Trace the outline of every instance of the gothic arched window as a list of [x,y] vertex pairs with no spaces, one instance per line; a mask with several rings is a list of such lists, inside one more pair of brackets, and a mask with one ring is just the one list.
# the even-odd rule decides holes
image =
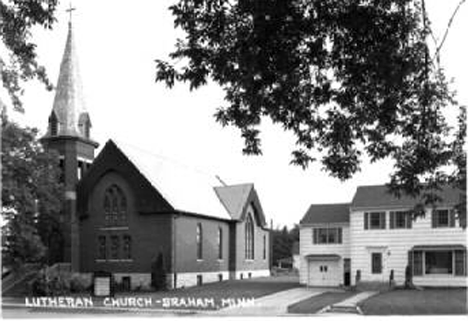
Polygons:
[[247,218],[245,224],[245,259],[249,260],[253,260],[254,258],[254,222],[252,218],[252,217],[251,213],[247,214]]
[[112,185],[106,190],[104,198],[104,211],[105,221],[106,225],[121,225],[127,222],[127,201],[125,196],[122,190],[118,186],[114,184]]

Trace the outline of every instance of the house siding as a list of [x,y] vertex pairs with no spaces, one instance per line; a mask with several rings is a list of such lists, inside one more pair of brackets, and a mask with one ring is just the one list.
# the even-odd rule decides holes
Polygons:
[[[349,244],[350,240],[350,236],[348,223],[333,223],[329,224],[315,224],[301,225],[300,230],[300,284],[308,284],[309,274],[309,263],[306,256],[312,254],[335,254],[340,256],[338,263],[338,272],[339,274],[338,279],[343,283],[343,259],[350,257]],[[342,227],[342,244],[313,244],[313,229],[321,227]]]
[[[351,211],[350,222],[350,238],[351,270],[351,281],[354,285],[357,270],[361,270],[361,281],[368,282],[389,282],[391,270],[393,270],[396,284],[403,284],[405,280],[405,270],[408,260],[408,253],[414,245],[442,245],[461,244],[466,245],[466,232],[456,222],[456,227],[448,228],[431,228],[432,209],[427,209],[426,216],[413,221],[411,229],[390,229],[389,212],[395,210],[402,210],[402,208],[384,208],[380,207],[374,211],[386,211],[386,229],[380,230],[364,230],[364,212],[373,211],[372,209]],[[466,286],[466,276],[438,275],[430,275],[422,277],[414,277],[413,281],[416,285],[427,286]],[[374,251],[382,253],[382,274],[371,274],[371,255]]]

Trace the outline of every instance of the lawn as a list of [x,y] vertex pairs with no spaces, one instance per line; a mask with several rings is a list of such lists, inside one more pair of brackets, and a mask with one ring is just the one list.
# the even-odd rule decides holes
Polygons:
[[359,305],[365,315],[422,315],[467,314],[467,289],[426,289],[422,291],[414,290],[396,290],[380,294],[370,298]]
[[316,296],[310,298],[294,304],[288,307],[288,313],[312,314],[316,313],[325,307],[342,301],[346,299],[351,296],[356,295],[356,292],[329,292]]
[[[292,288],[299,287],[299,283],[292,279],[270,277],[268,278],[262,278],[247,280],[233,280],[208,284],[189,288],[158,292],[136,293],[120,293],[115,296],[120,297],[126,297],[130,296],[145,297],[151,297],[153,300],[153,307],[156,308],[182,309],[215,310],[234,304],[241,304],[250,300],[281,291],[287,290]],[[197,302],[205,302],[207,306],[200,306]],[[194,300],[202,299],[202,301],[198,301],[194,304]]]

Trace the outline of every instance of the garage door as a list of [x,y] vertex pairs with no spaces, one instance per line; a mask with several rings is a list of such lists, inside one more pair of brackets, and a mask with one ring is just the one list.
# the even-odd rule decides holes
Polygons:
[[338,286],[340,282],[340,273],[339,268],[338,261],[310,261],[308,275],[309,273],[309,286]]

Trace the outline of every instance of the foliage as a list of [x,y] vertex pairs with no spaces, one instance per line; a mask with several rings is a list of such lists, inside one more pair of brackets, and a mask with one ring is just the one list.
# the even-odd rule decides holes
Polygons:
[[10,57],[10,61],[6,61],[4,57],[0,57],[0,71],[3,82],[10,95],[13,105],[16,110],[22,111],[22,106],[20,98],[23,92],[22,86],[22,82],[36,78],[43,82],[49,90],[52,88],[45,71],[44,67],[37,62],[36,46],[31,40],[31,31],[33,27],[40,26],[50,30],[55,21],[54,14],[58,0],[2,0],[0,3],[0,38]]
[[10,121],[3,114],[2,120],[2,218],[4,222],[2,244],[3,249],[2,256],[5,264],[17,266],[27,262],[38,262],[44,259],[47,253],[46,242],[53,224],[57,222],[61,209],[63,194],[62,185],[59,180],[58,156],[54,153],[45,151],[37,139],[37,129],[23,128]]
[[458,156],[466,158],[464,150],[452,148],[462,146],[463,135],[455,135],[447,124],[444,113],[447,108],[457,106],[443,73],[433,62],[426,39],[430,32],[430,23],[424,7],[424,0],[393,0],[371,1],[359,0],[180,0],[171,7],[175,25],[186,33],[185,39],[178,39],[169,61],[157,60],[156,81],[162,81],[171,88],[176,81],[188,82],[192,90],[204,85],[211,79],[218,83],[224,91],[226,105],[217,110],[215,117],[223,126],[234,126],[240,129],[245,142],[244,154],[261,154],[260,125],[263,118],[267,117],[295,135],[297,145],[292,152],[292,163],[306,168],[311,162],[320,160],[325,171],[342,180],[348,179],[360,169],[361,160],[365,156],[374,162],[391,157],[395,163],[389,189],[396,194],[423,195],[425,203],[435,203],[435,190],[458,179],[466,180],[464,171],[448,174],[440,168],[457,166]]
[[286,258],[292,258],[292,251],[294,242],[299,242],[299,226],[295,225],[290,231],[285,225],[282,229],[275,229],[271,231],[272,235],[272,248],[273,246],[272,255],[272,261],[273,265],[278,266],[278,260]]

